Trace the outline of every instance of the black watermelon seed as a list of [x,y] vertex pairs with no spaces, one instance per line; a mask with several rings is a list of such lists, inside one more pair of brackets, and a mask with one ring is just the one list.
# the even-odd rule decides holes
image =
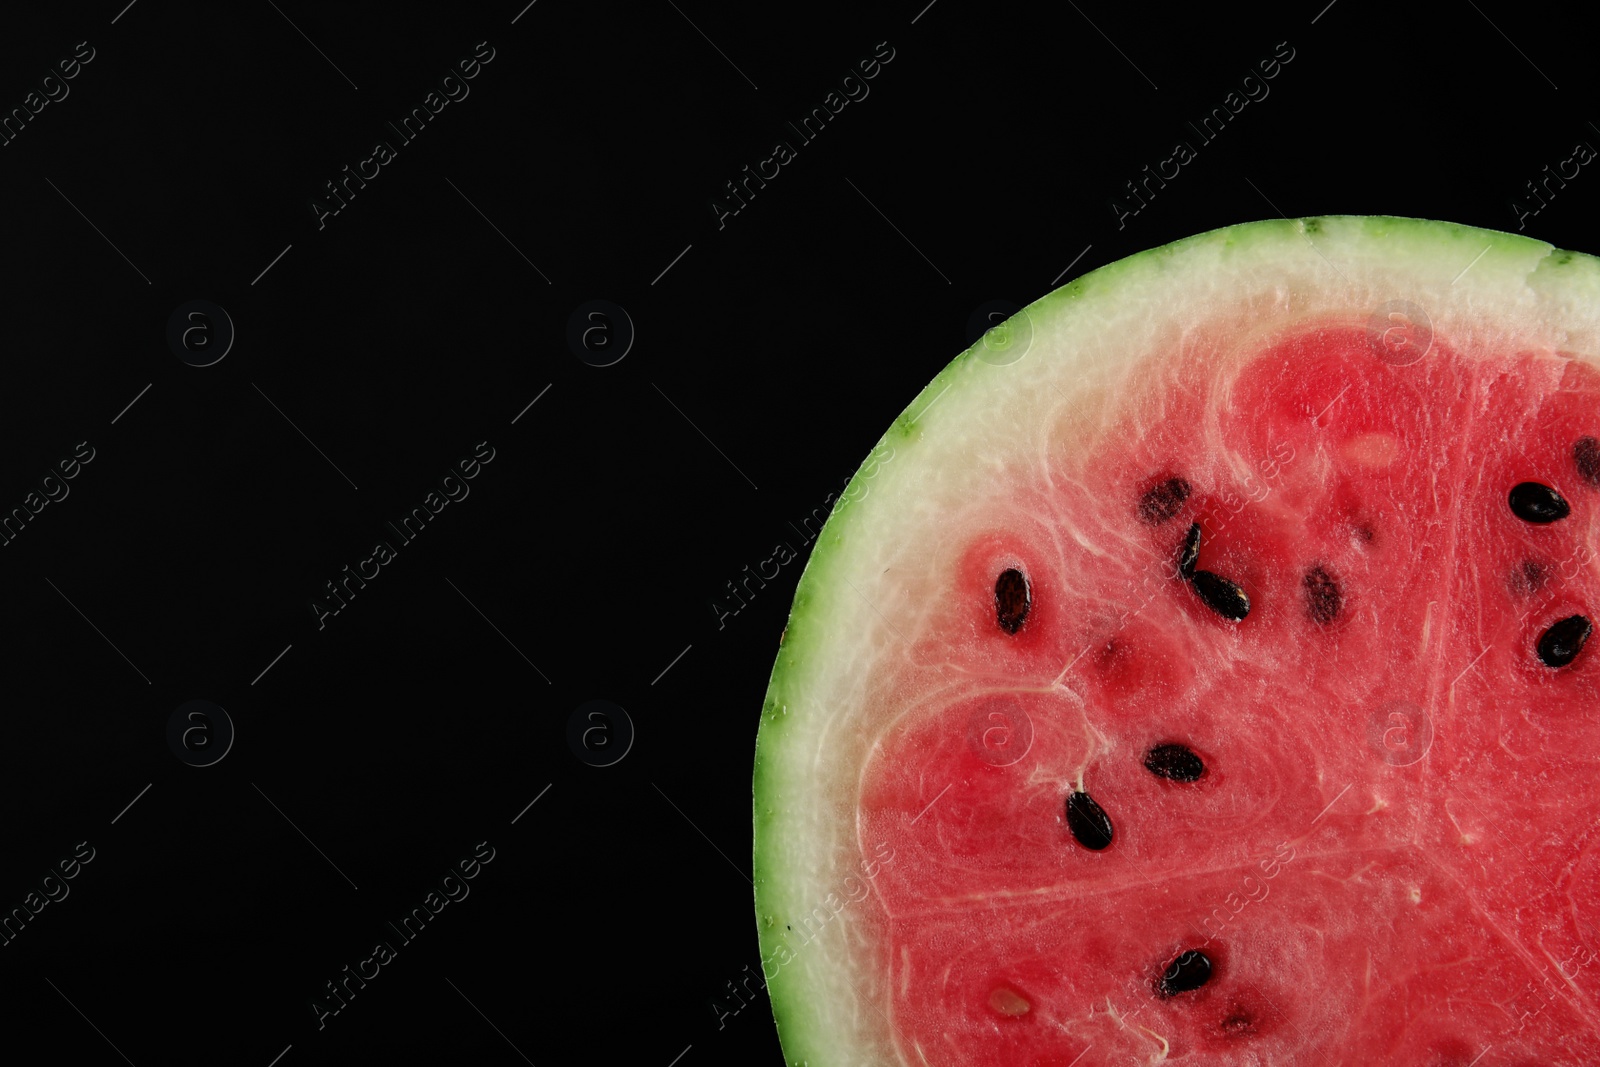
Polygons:
[[1313,621],[1321,625],[1330,624],[1339,614],[1342,607],[1342,594],[1337,580],[1320,564],[1310,569],[1303,577],[1303,587],[1305,594],[1308,614]]
[[1185,745],[1174,743],[1164,743],[1152,747],[1144,756],[1144,766],[1153,774],[1173,781],[1190,782],[1198,780],[1204,772],[1204,764],[1201,758]]
[[1174,518],[1193,490],[1190,484],[1182,477],[1171,477],[1147,490],[1141,496],[1138,509],[1141,520],[1149,525],[1160,525]]
[[1545,664],[1553,668],[1563,667],[1571,663],[1583,648],[1592,631],[1591,621],[1582,615],[1573,615],[1551,625],[1540,638],[1537,645],[1538,658]]
[[1184,580],[1191,580],[1194,576],[1202,534],[1201,528],[1198,523],[1193,523],[1189,528],[1186,534],[1184,543],[1180,550],[1178,565],[1178,575]]
[[1017,569],[1006,569],[998,578],[995,589],[995,597],[998,625],[1009,634],[1016,634],[1026,618],[1031,606],[1031,589],[1025,576]]
[[1573,459],[1582,478],[1592,486],[1600,487],[1600,441],[1591,436],[1583,436],[1576,441],[1573,448]]
[[1157,983],[1156,990],[1161,997],[1170,997],[1200,988],[1209,981],[1212,971],[1212,962],[1202,951],[1188,950],[1181,953],[1172,960]]
[[1099,851],[1109,847],[1113,838],[1113,828],[1110,818],[1100,806],[1085,792],[1072,792],[1066,800],[1066,819],[1069,829],[1076,840],[1090,850]]
[[1566,518],[1570,511],[1569,505],[1555,489],[1537,482],[1521,482],[1510,491],[1508,499],[1511,510],[1519,518],[1529,523],[1546,524]]
[[1244,619],[1250,611],[1250,602],[1242,588],[1232,581],[1207,571],[1194,571],[1192,578],[1193,587],[1204,603],[1214,611],[1225,618],[1236,621]]

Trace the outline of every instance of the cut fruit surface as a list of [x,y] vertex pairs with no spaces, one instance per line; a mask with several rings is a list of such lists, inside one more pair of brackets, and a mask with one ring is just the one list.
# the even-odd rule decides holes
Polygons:
[[1600,647],[1591,637],[1600,584],[1600,261],[1512,235],[1414,219],[1334,217],[1237,225],[1138,255],[1086,275],[1027,307],[1024,352],[974,346],[947,367],[883,436],[895,458],[834,510],[803,573],[762,712],[754,779],[756,910],[763,966],[787,1061],[812,1065],[1095,1067],[1101,1063],[1568,1066],[1600,1062]]

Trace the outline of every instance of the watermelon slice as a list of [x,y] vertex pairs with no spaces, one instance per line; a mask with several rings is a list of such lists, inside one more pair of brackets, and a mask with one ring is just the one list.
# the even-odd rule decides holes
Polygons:
[[790,1064],[1062,1067],[1141,1063],[1523,1066],[1600,1063],[1600,641],[1587,642],[1600,606],[1600,260],[1503,233],[1402,218],[1334,217],[1244,224],[1115,262],[1049,294],[950,364],[895,422],[828,521],[800,582],[763,709],[754,773],[756,902],[762,964]]

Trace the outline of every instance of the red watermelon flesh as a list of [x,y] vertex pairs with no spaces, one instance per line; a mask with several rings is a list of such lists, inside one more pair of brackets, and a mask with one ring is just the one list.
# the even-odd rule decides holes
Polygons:
[[[1590,333],[1541,330],[1518,292],[1483,307],[1497,273],[1457,296],[1425,267],[1402,296],[1423,293],[1432,316],[1372,314],[1384,289],[1295,306],[1300,253],[1267,243],[1294,263],[1280,289],[1204,301],[1200,320],[1152,332],[1166,347],[1124,357],[1099,379],[1031,369],[1057,398],[1029,408],[1000,386],[945,399],[948,453],[989,468],[947,487],[939,469],[916,469],[915,434],[898,445],[904,480],[835,540],[858,628],[851,659],[773,689],[791,703],[846,700],[800,742],[767,757],[825,766],[815,796],[757,788],[757,870],[782,871],[773,836],[838,819],[851,843],[818,852],[820,870],[852,848],[872,892],[839,908],[790,908],[806,917],[790,960],[767,967],[781,1026],[790,992],[816,998],[854,1034],[840,1049],[859,1062],[917,1065],[1278,1064],[1573,1065],[1600,1062],[1600,650],[1583,644],[1600,605],[1600,376]],[[1325,220],[1321,232],[1362,284],[1370,231],[1335,240],[1346,220]],[[796,900],[841,898],[793,873]],[[842,626],[819,588],[809,611]],[[863,547],[873,521],[897,543]],[[823,1047],[793,1025],[784,1046]],[[803,582],[791,629],[807,611]]]

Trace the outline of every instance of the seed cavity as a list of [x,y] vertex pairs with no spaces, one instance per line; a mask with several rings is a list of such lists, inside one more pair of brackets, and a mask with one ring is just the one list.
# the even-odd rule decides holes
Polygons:
[[1199,523],[1194,523],[1189,527],[1179,554],[1178,567],[1178,574],[1185,582],[1193,579],[1201,541],[1202,531]]
[[1235,1037],[1248,1035],[1255,1031],[1255,1020],[1249,1013],[1243,1010],[1235,1010],[1222,1020],[1219,1024],[1219,1028],[1226,1036]]
[[1141,496],[1138,509],[1141,521],[1153,526],[1162,524],[1174,518],[1192,492],[1191,484],[1181,477],[1171,477],[1146,490]]
[[1194,782],[1201,777],[1205,769],[1202,758],[1184,745],[1177,743],[1163,743],[1152,747],[1144,756],[1144,765],[1147,770],[1160,777],[1179,782]]
[[1026,577],[1015,568],[1003,571],[996,582],[995,599],[998,625],[1009,634],[1016,634],[1027,616],[1031,605],[1031,589]]
[[1069,795],[1066,801],[1066,821],[1070,831],[1079,844],[1093,851],[1105,850],[1113,841],[1113,827],[1109,816],[1086,792],[1076,791]]
[[1156,984],[1156,991],[1163,999],[1203,987],[1209,980],[1212,973],[1212,961],[1200,950],[1186,950],[1172,960]]
[[1545,630],[1537,645],[1537,653],[1540,660],[1549,667],[1558,668],[1566,666],[1572,662],[1582,650],[1592,631],[1592,625],[1589,619],[1582,615],[1573,615],[1555,623]]
[[1337,580],[1324,566],[1316,565],[1306,572],[1302,582],[1308,614],[1316,624],[1325,625],[1333,621],[1339,614],[1342,608],[1342,594]]
[[1193,572],[1192,585],[1204,603],[1222,617],[1235,621],[1243,620],[1250,612],[1250,602],[1242,588],[1230,580],[1210,572],[1201,570]]
[[1530,593],[1537,591],[1543,584],[1546,577],[1546,567],[1538,561],[1530,560],[1523,560],[1515,572],[1513,578],[1513,585],[1519,592]]
[[1004,986],[998,986],[992,991],[988,999],[990,1007],[999,1014],[1011,1017],[1019,1017],[1028,1013],[1031,1008],[1030,1002],[1011,989]]
[[1580,476],[1591,486],[1600,487],[1600,441],[1592,436],[1583,436],[1576,441],[1573,448],[1573,457]]
[[1532,524],[1548,524],[1567,517],[1571,510],[1567,502],[1555,489],[1541,483],[1528,481],[1517,484],[1510,492],[1508,498],[1510,509],[1519,518]]

